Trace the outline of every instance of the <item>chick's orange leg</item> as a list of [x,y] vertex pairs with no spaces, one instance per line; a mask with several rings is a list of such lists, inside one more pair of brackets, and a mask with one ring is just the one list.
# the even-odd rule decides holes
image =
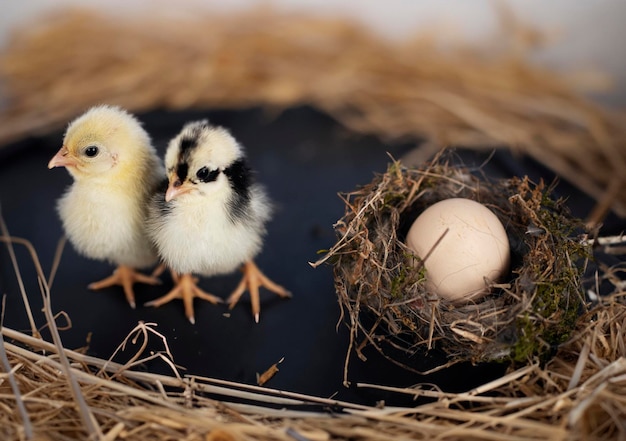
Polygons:
[[157,277],[145,275],[136,271],[132,268],[121,264],[113,273],[112,275],[102,280],[89,284],[88,289],[97,290],[104,288],[118,285],[122,286],[127,300],[131,307],[134,309],[136,305],[133,287],[133,283],[143,283],[151,285],[157,285],[162,283]]
[[237,287],[228,298],[229,309],[233,308],[246,290],[249,290],[252,307],[252,312],[254,316],[255,322],[259,323],[260,311],[260,304],[259,287],[262,286],[273,292],[283,298],[291,298],[291,293],[281,286],[275,283],[262,273],[253,261],[249,261],[244,264],[243,271],[244,275],[241,281]]
[[165,264],[164,263],[160,263],[153,271],[151,275],[151,277],[160,277],[162,274],[167,268]]
[[175,299],[182,299],[184,304],[185,312],[186,316],[192,324],[195,324],[195,319],[193,303],[193,299],[197,297],[214,304],[223,303],[221,299],[202,290],[197,286],[197,279],[190,274],[177,275],[174,271],[172,274],[175,282],[175,287],[167,294],[155,300],[145,303],[145,306],[151,306],[158,307]]

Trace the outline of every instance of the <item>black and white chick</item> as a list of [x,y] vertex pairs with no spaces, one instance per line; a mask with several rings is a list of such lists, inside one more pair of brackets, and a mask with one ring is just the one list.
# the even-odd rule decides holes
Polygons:
[[145,268],[158,262],[156,251],[145,230],[148,204],[163,174],[163,168],[149,136],[135,117],[119,107],[100,105],[90,109],[71,122],[66,131],[61,148],[48,164],[48,168],[65,167],[75,180],[58,202],[58,210],[67,237],[77,251],[86,257],[109,262],[118,266],[112,276],[89,285],[89,289],[98,289],[121,284],[131,307],[135,307],[133,284],[137,282],[152,284],[161,283],[157,278],[139,273],[135,268]]
[[225,128],[211,125],[205,120],[187,123],[178,135],[169,142],[165,157],[167,181],[153,199],[149,209],[148,232],[155,244],[161,260],[173,272],[175,288],[164,296],[145,305],[160,306],[176,298],[182,298],[187,318],[195,324],[193,301],[196,297],[214,303],[220,303],[221,299],[200,289],[194,274],[212,276],[230,273],[242,266],[243,278],[227,300],[231,310],[247,289],[250,294],[254,319],[258,323],[260,311],[259,287],[263,286],[281,297],[291,297],[289,292],[266,277],[253,262],[254,257],[261,251],[266,230],[265,225],[271,216],[271,204],[264,190],[252,181],[251,171],[247,164],[243,148]]

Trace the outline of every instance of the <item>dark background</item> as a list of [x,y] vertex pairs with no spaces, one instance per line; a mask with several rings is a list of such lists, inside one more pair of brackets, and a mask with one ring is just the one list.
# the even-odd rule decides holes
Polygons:
[[[156,309],[141,305],[166,293],[172,284],[165,274],[163,287],[135,286],[138,308],[130,309],[120,287],[91,292],[85,286],[110,274],[112,266],[79,257],[68,243],[51,292],[53,312],[66,311],[73,325],[61,333],[65,348],[88,347],[88,354],[107,359],[139,321],[152,322],[167,339],[176,363],[188,373],[253,384],[257,375],[284,356],[279,372],[266,386],[279,389],[370,404],[382,399],[390,404],[406,404],[407,398],[342,385],[344,361],[348,344],[347,329],[339,321],[340,312],[329,265],[313,269],[307,262],[318,260],[317,250],[330,248],[336,239],[332,226],[343,214],[343,204],[337,195],[371,181],[375,172],[384,172],[390,160],[387,151],[398,159],[417,146],[418,142],[392,145],[374,137],[351,133],[331,118],[306,106],[273,114],[260,109],[177,112],[156,111],[139,116],[161,154],[186,121],[203,118],[227,127],[246,148],[258,181],[265,185],[277,208],[264,248],[255,261],[268,276],[291,291],[294,298],[285,301],[263,290],[260,324],[253,322],[247,294],[228,316],[227,306],[195,301],[196,325],[191,325],[184,316],[182,302],[175,301]],[[44,137],[31,138],[0,149],[0,205],[11,235],[28,239],[35,246],[45,272],[49,273],[57,242],[63,233],[54,205],[72,179],[64,169],[47,170],[47,162],[61,146],[63,130]],[[367,350],[368,362],[352,357],[348,380],[404,387],[423,382],[434,383],[447,392],[465,391],[503,374],[505,365],[457,366],[429,376],[421,376],[396,367],[373,350]],[[549,170],[525,157],[512,157],[508,150],[480,153],[458,149],[458,158],[470,167],[479,166],[491,177],[529,176],[534,179],[554,179]],[[4,326],[29,332],[28,322],[5,246],[0,252],[0,293],[5,294]],[[37,325],[44,326],[42,303],[32,263],[22,246],[15,247]],[[563,181],[557,188],[557,196],[568,197],[568,205],[575,215],[585,217],[594,203]],[[201,279],[201,287],[225,299],[240,280],[239,272],[228,276]],[[421,354],[406,361],[419,370],[428,370],[443,360],[438,353]],[[624,222],[610,216],[602,233],[617,234],[624,228]],[[140,367],[154,372],[169,373],[166,364],[156,361]],[[134,352],[130,350],[115,359],[123,363]],[[163,349],[157,338],[151,340],[150,349]]]

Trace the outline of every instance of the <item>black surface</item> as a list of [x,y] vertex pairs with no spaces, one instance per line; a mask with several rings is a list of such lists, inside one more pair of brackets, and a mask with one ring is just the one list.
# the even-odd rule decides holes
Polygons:
[[[406,404],[406,399],[377,392],[342,386],[344,359],[349,339],[344,325],[338,325],[339,313],[330,266],[312,269],[307,262],[317,260],[317,250],[329,248],[335,241],[332,225],[343,215],[343,204],[336,194],[370,182],[374,172],[384,172],[389,161],[386,151],[398,158],[415,145],[385,145],[376,138],[352,134],[328,117],[309,108],[296,108],[274,116],[257,109],[241,111],[217,111],[172,113],[160,111],[139,116],[161,153],[187,120],[205,118],[227,127],[246,148],[251,165],[257,172],[257,180],[266,186],[277,207],[263,251],[255,262],[272,279],[290,289],[294,297],[287,301],[263,291],[260,324],[254,324],[246,296],[227,317],[227,307],[196,301],[196,325],[191,325],[184,317],[182,302],[175,301],[156,309],[140,305],[165,293],[172,283],[166,276],[162,287],[136,286],[138,309],[130,309],[119,287],[93,292],[86,289],[87,284],[111,274],[110,265],[81,258],[68,244],[52,289],[53,312],[65,311],[72,320],[72,328],[61,332],[65,347],[76,348],[88,345],[90,354],[107,359],[138,321],[153,322],[168,341],[175,361],[189,373],[254,384],[257,375],[284,356],[279,373],[268,383],[268,387],[370,404],[384,398],[389,403]],[[45,272],[49,272],[57,241],[63,233],[54,206],[71,179],[65,170],[48,170],[45,166],[61,145],[62,131],[42,138],[28,139],[0,151],[0,203],[11,234],[30,240],[37,250]],[[431,382],[450,392],[467,390],[503,373],[503,366],[460,366],[425,377],[401,370],[370,349],[368,363],[352,359],[349,380],[399,386]],[[27,331],[28,324],[14,274],[4,246],[0,254],[0,291],[6,293],[5,326]],[[524,158],[514,158],[499,151],[484,168],[492,176],[529,175],[551,179],[549,171]],[[43,326],[42,303],[32,265],[24,249],[18,246],[17,254],[38,326]],[[208,291],[225,298],[238,283],[240,274],[203,279],[200,285]],[[571,198],[572,210],[582,217],[589,211],[590,200],[563,183],[558,190]],[[438,360],[434,355],[409,360],[419,370],[431,368]],[[481,165],[488,154],[466,153],[461,155],[467,164]],[[155,372],[168,372],[166,364],[156,361],[143,367]],[[624,224],[610,218],[607,230],[619,230]],[[154,338],[151,347],[160,350],[161,344]]]

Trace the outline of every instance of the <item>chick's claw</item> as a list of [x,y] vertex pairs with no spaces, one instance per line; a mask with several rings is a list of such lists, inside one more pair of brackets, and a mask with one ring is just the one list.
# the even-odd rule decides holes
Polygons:
[[133,283],[143,283],[151,285],[160,285],[161,281],[157,277],[145,275],[136,271],[131,267],[120,265],[113,273],[112,275],[102,280],[89,284],[88,289],[97,290],[113,286],[122,286],[127,300],[133,310],[136,306],[133,288]]
[[249,290],[252,307],[252,312],[256,323],[259,323],[260,311],[260,304],[259,287],[263,286],[272,292],[283,298],[289,298],[293,295],[283,287],[277,284],[264,275],[253,261],[249,261],[244,264],[243,270],[244,275],[241,281],[237,287],[229,297],[227,301],[229,304],[229,309],[233,309],[245,291]]
[[195,325],[195,319],[193,303],[193,299],[197,297],[213,304],[223,303],[222,299],[206,292],[200,289],[197,285],[198,279],[189,274],[178,275],[174,273],[173,275],[176,285],[169,293],[155,300],[145,303],[145,306],[151,306],[158,307],[175,299],[182,299],[184,304],[185,312],[186,316],[191,323]]

